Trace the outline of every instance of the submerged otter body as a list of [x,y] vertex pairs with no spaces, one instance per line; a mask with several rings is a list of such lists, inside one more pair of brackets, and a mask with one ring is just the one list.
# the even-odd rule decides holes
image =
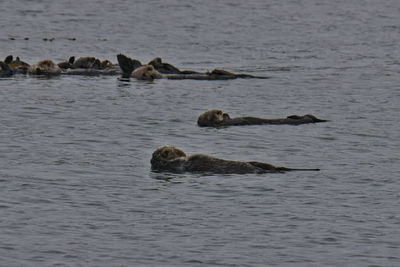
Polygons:
[[212,109],[208,110],[200,115],[197,122],[199,126],[217,127],[222,126],[228,126],[251,125],[260,125],[264,124],[279,125],[286,124],[291,125],[295,125],[311,123],[325,122],[328,120],[323,120],[318,118],[311,114],[307,114],[302,116],[296,115],[292,115],[285,118],[272,119],[268,119],[253,117],[244,117],[230,118],[229,114],[225,113],[218,109]]
[[[216,69],[210,72],[204,73],[197,72],[191,71],[182,71],[175,67],[170,64],[162,62],[161,58],[156,58],[149,62],[149,65],[153,66],[155,70],[164,75],[159,78],[164,78],[176,80],[186,79],[203,80],[224,80],[240,78],[254,78],[265,79],[269,77],[267,77],[248,75],[250,74],[237,74],[229,72],[224,70]],[[143,65],[138,60],[132,59],[122,54],[118,54],[117,58],[124,77],[131,77],[132,72]]]
[[319,171],[319,169],[295,169],[275,166],[267,163],[251,161],[247,162],[227,160],[217,158],[202,154],[195,154],[188,156],[180,149],[173,146],[161,146],[152,153],[151,166],[152,170],[159,171],[166,171],[175,173],[192,172],[223,174],[235,174],[258,173],[273,173],[289,171]]

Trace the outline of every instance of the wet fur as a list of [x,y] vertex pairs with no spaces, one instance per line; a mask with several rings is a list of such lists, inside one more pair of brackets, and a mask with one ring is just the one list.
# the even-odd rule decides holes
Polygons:
[[13,73],[12,69],[9,66],[9,65],[1,61],[0,62],[0,77],[8,77],[12,75]]
[[43,60],[34,64],[29,67],[28,72],[29,74],[38,75],[57,75],[61,74],[61,70],[59,66],[52,61],[50,60]]
[[192,172],[223,174],[235,174],[258,173],[273,173],[297,170],[312,171],[319,171],[319,169],[294,169],[283,167],[279,167],[266,163],[253,161],[249,162],[226,160],[202,154],[195,154],[188,156],[180,149],[172,146],[162,146],[155,150],[152,155],[151,164],[152,170],[159,171],[166,171],[175,173]]
[[162,78],[162,76],[159,72],[155,70],[153,66],[149,65],[144,65],[146,66],[142,66],[134,70],[131,75],[133,77],[140,80],[152,80]]
[[225,113],[218,109],[212,109],[204,112],[198,118],[198,125],[201,126],[215,127],[222,126],[248,125],[274,124],[284,124],[295,125],[311,123],[325,122],[328,120],[323,120],[318,118],[311,114],[307,114],[302,116],[298,115],[292,115],[285,118],[273,119],[268,119],[253,117],[244,117],[230,118],[229,114]]
[[[162,74],[166,74],[163,78],[178,80],[184,79],[203,80],[224,80],[240,78],[251,78],[266,79],[269,77],[255,76],[247,74],[237,74],[229,72],[224,70],[216,69],[210,72],[204,73],[197,72],[189,70],[185,70],[181,71],[176,67],[170,64],[162,62],[161,58],[157,57],[149,62],[148,66],[149,65],[153,66],[155,70]],[[117,57],[119,65],[123,73],[123,77],[128,78],[134,70],[135,70],[143,65],[138,60],[132,59],[122,54],[118,54]]]

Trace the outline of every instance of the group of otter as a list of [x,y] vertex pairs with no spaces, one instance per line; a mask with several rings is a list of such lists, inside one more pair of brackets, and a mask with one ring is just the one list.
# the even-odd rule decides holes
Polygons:
[[182,79],[205,80],[224,80],[240,78],[252,78],[265,79],[269,77],[256,76],[248,74],[236,74],[225,70],[217,69],[210,72],[199,72],[187,70],[180,70],[176,67],[168,63],[163,62],[158,56],[148,63],[143,65],[139,60],[130,58],[122,54],[117,55],[118,64],[114,64],[107,60],[103,60],[93,57],[81,57],[76,60],[74,56],[71,56],[68,61],[62,62],[57,64],[51,60],[47,59],[43,60],[31,65],[23,61],[18,57],[15,58],[11,55],[7,56],[4,61],[0,61],[0,77],[8,77],[14,74],[25,74],[51,76],[64,75],[121,75],[125,78],[132,77],[141,80],[151,80],[164,78],[169,79]]
[[[247,162],[227,160],[201,154],[196,154],[188,156],[180,149],[173,146],[162,146],[155,150],[152,156],[151,163],[152,169],[158,171],[167,171],[176,173],[187,172],[198,172],[220,174],[235,174],[258,173],[273,173],[291,171],[320,171],[316,168],[291,168],[276,166],[262,162],[251,161]],[[285,118],[271,119],[252,117],[240,117],[232,118],[221,110],[216,109],[212,109],[206,111],[199,116],[197,122],[199,126],[206,127],[219,127],[241,125],[282,124],[295,125],[311,123],[326,122],[327,120],[320,119],[311,114],[307,114],[302,116],[296,115],[292,115]]]
[[[164,78],[169,79],[219,80],[224,80],[240,78],[255,78],[264,79],[268,77],[232,73],[224,70],[217,69],[205,73],[188,70],[181,70],[170,64],[164,62],[158,57],[144,65],[138,60],[120,54],[116,56],[119,64],[114,64],[107,60],[102,61],[94,57],[81,57],[76,60],[72,55],[69,60],[57,64],[50,60],[43,60],[31,65],[10,55],[0,62],[0,77],[8,77],[15,74],[23,74],[53,76],[60,75],[120,75],[124,78],[132,77],[141,80],[151,80]],[[247,162],[226,160],[201,154],[196,154],[188,156],[180,149],[173,146],[163,146],[158,148],[153,152],[151,160],[151,168],[155,171],[165,171],[177,173],[188,172],[195,172],[221,174],[269,173],[292,171],[319,171],[319,169],[290,168],[275,166],[267,163],[251,161]],[[292,115],[285,118],[271,119],[252,117],[240,117],[232,118],[227,114],[218,109],[212,109],[204,112],[198,118],[197,125],[203,127],[220,127],[250,125],[278,125],[283,124],[294,125],[323,122],[327,121],[308,114],[302,116]]]

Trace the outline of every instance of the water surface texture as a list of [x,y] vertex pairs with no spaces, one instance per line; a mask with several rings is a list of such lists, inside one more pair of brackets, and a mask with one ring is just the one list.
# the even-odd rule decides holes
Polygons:
[[[116,62],[116,54],[122,53],[145,62],[157,56],[183,69],[203,71],[221,68],[234,72],[268,76],[272,79],[240,79],[224,81],[158,80],[151,82],[132,80],[123,82],[116,76],[99,77],[63,76],[49,79],[18,75],[0,80],[0,266],[398,266],[400,261],[400,160],[400,2],[396,0],[380,1],[266,1],[262,0],[240,1],[112,1],[96,0],[82,1],[19,0],[1,2],[0,30],[0,58],[13,54],[30,63],[47,58],[59,62],[71,56],[94,56]],[[178,146],[189,154],[203,153],[227,159],[263,161],[278,165],[297,168],[320,168],[321,172],[294,172],[282,174],[242,175],[161,174],[150,171],[150,155],[159,146],[167,144]],[[311,113],[330,122],[295,126],[252,126],[215,129],[197,127],[196,121],[199,114],[210,108],[220,108],[234,116],[254,116],[274,118]]]

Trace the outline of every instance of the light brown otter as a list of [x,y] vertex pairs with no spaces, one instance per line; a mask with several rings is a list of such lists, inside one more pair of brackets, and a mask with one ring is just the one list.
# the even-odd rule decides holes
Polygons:
[[319,171],[319,169],[295,169],[275,166],[267,163],[251,161],[247,162],[227,160],[217,158],[202,154],[195,154],[188,156],[180,149],[173,146],[163,146],[156,149],[152,154],[151,165],[152,170],[157,171],[164,171],[176,173],[191,172],[211,173],[218,174],[235,174],[258,173],[273,173],[289,171]]
[[311,123],[326,122],[327,120],[320,119],[311,114],[307,114],[302,116],[296,115],[291,115],[285,118],[272,119],[268,119],[253,117],[244,117],[230,118],[229,114],[225,113],[218,109],[210,109],[201,114],[198,118],[197,124],[200,126],[216,127],[223,126],[250,125],[272,124],[277,125],[285,124],[295,125]]
[[61,70],[59,66],[52,61],[47,59],[38,62],[34,64],[29,67],[28,72],[29,74],[38,75],[46,75],[50,76],[59,75],[61,74]]
[[162,78],[162,76],[157,70],[156,71],[152,65],[144,65],[134,70],[131,75],[133,77],[140,80],[152,80]]

